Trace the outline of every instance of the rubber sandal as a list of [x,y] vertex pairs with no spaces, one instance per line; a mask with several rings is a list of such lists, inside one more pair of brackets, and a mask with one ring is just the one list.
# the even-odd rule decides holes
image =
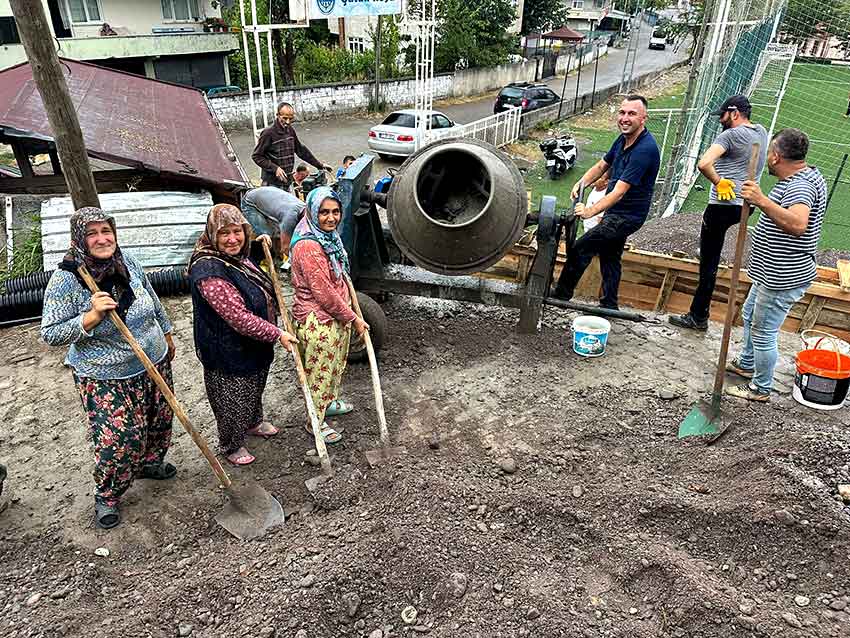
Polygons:
[[354,407],[344,401],[338,400],[333,400],[328,406],[325,413],[326,416],[331,417],[347,414],[353,411]]
[[[263,421],[257,426],[253,428],[246,430],[246,434],[250,436],[267,439],[271,438],[279,433],[279,429],[275,427],[268,421]],[[262,429],[265,425],[269,427],[274,431],[268,432],[263,432]]]
[[164,462],[157,465],[147,465],[143,467],[140,478],[142,479],[161,480],[165,480],[173,478],[177,472],[177,468],[171,463]]
[[106,530],[116,527],[120,522],[120,513],[117,506],[110,506],[104,503],[96,502],[95,505],[95,521],[98,528]]
[[[331,445],[336,444],[342,441],[341,429],[337,430],[328,425],[327,422],[323,422],[321,428],[321,432],[325,443]],[[312,437],[313,434],[312,427],[309,425],[304,428]]]
[[240,457],[234,460],[229,457],[232,455],[226,455],[225,457],[226,461],[232,465],[237,466],[245,466],[249,465],[255,461],[256,457],[248,453],[247,456]]

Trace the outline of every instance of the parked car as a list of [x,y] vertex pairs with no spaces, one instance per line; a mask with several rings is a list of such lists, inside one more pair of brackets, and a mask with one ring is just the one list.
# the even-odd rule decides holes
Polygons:
[[560,97],[544,84],[524,83],[511,83],[504,87],[498,94],[494,107],[494,114],[507,110],[509,106],[519,107],[525,112],[551,105],[559,102]]
[[219,97],[230,94],[242,92],[242,90],[239,86],[231,85],[226,86],[220,86],[208,88],[206,91],[206,95],[209,97]]
[[667,42],[667,34],[665,30],[661,29],[655,29],[652,33],[649,42],[648,49],[656,49],[665,50]]
[[[414,153],[416,146],[416,137],[418,133],[416,126],[416,117],[417,111],[413,109],[395,111],[390,114],[378,125],[371,128],[368,135],[368,146],[382,158],[395,157],[405,157]],[[438,138],[449,137],[458,132],[462,127],[451,120],[443,113],[435,111],[426,111],[426,115],[430,121],[430,129],[435,132]]]

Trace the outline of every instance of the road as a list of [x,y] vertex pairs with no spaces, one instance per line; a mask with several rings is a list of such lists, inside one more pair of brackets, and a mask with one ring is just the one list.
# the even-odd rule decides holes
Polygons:
[[[367,142],[369,129],[377,123],[375,116],[359,115],[319,120],[304,121],[296,125],[300,140],[321,160],[334,167],[340,164],[343,156],[347,154],[357,155],[368,150]],[[641,29],[639,46],[633,75],[638,76],[647,72],[666,68],[687,56],[687,46],[683,46],[675,54],[670,46],[665,51],[649,50],[648,45],[651,28],[645,25]],[[460,102],[435,102],[435,107],[457,122],[466,123],[491,115],[495,92]],[[597,79],[597,90],[620,83],[627,49],[609,49],[609,54],[599,60]],[[250,160],[254,144],[253,132],[249,130],[229,132],[230,141],[243,166],[252,179],[259,179],[259,168]],[[593,88],[593,64],[582,67],[580,94],[590,94]],[[373,177],[377,178],[390,166],[397,166],[398,162],[389,162],[377,159],[375,164]],[[577,75],[573,73],[567,78],[565,99],[575,96]],[[544,82],[559,95],[564,88],[564,77],[560,76]]]

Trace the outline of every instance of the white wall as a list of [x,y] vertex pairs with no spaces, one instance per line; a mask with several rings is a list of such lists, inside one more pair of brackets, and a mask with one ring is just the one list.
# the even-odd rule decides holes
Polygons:
[[[183,26],[193,26],[198,30],[202,30],[200,23],[193,21],[167,21],[163,20],[160,0],[99,0],[102,20],[107,23],[120,35],[150,35],[154,27]],[[72,25],[73,37],[98,37],[101,26],[99,23],[90,25]],[[210,0],[200,0],[199,7],[202,17],[220,17],[220,8],[214,10],[210,4]]]

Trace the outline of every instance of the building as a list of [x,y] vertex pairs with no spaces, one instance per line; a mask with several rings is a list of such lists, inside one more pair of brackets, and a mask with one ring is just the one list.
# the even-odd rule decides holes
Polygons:
[[630,17],[627,13],[615,9],[613,0],[567,0],[570,5],[566,24],[560,26],[566,26],[576,31],[587,33],[595,31],[621,31],[621,25],[627,23]]
[[[349,18],[328,19],[328,26],[331,32],[339,37],[342,32],[341,41],[347,49],[353,52],[360,52],[373,49],[374,45],[372,37],[377,25],[377,18],[373,16],[358,16]],[[516,34],[520,33],[522,21],[522,15],[525,0],[512,0],[516,10],[516,18],[508,33]],[[406,22],[400,22],[399,27],[401,35],[415,37],[415,30],[409,27]]]
[[[223,31],[224,27],[211,25],[221,14],[218,0],[30,0],[42,2],[57,41],[58,52],[63,57],[85,61],[144,76],[201,88],[230,84],[227,55],[241,47],[237,34]],[[8,0],[0,0],[0,70],[27,61]]]

